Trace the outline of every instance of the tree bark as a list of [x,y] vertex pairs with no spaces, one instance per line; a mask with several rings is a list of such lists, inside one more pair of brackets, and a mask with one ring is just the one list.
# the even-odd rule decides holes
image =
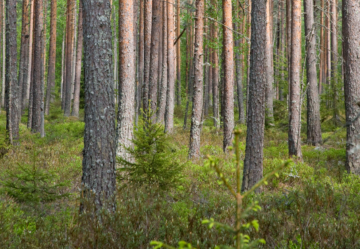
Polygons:
[[338,54],[337,29],[337,1],[335,0],[331,0],[331,84],[332,92],[333,118],[334,123],[336,124],[340,123],[339,111],[337,105],[338,100],[337,85],[337,80],[338,72],[337,74]]
[[174,39],[175,41],[174,34],[175,34],[174,30],[173,5],[170,3],[168,3],[167,8],[168,16],[167,14],[168,41],[167,45],[168,49],[168,64],[167,62],[168,75],[167,96],[166,101],[165,124],[165,133],[172,133],[174,125],[174,116],[175,94],[175,62]]
[[194,57],[195,77],[193,89],[193,101],[192,114],[190,136],[189,159],[200,157],[200,147],[201,125],[201,119],[203,104],[203,47],[204,13],[204,0],[196,0],[196,6],[195,29]]
[[265,113],[265,94],[267,81],[266,74],[266,56],[264,52],[266,49],[266,2],[261,0],[253,0],[252,5],[251,20],[252,18],[251,35],[250,74],[249,97],[249,103],[247,119],[247,131],[246,146],[242,187],[242,191],[247,191],[259,181],[263,175],[263,157],[264,135]]
[[[181,45],[181,40],[180,38],[177,42],[176,47],[176,62],[177,86],[177,90],[176,101],[177,105],[181,105]],[[176,34],[177,39],[180,35],[180,9],[180,0],[177,0],[176,5],[176,26],[177,24],[176,33]]]
[[359,26],[360,22],[360,2],[349,0],[343,0],[342,4],[343,28],[343,37],[344,69],[344,82],[345,104],[347,131],[346,156],[346,167],[347,171],[355,174],[360,175],[360,156],[359,152],[360,144],[360,121],[359,117],[360,109],[359,99],[360,93],[360,30]]
[[153,114],[153,118],[155,118],[157,106],[157,92],[158,82],[159,74],[158,76],[159,69],[158,71],[159,63],[159,52],[160,38],[161,21],[160,23],[161,17],[161,0],[153,0],[152,9],[152,17],[151,40],[151,49],[150,53],[151,53],[150,59],[149,86],[149,94],[148,99],[150,100],[151,108]]
[[82,4],[80,0],[79,4],[79,8],[78,27],[78,34],[77,43],[76,60],[75,77],[74,96],[74,100],[72,112],[72,116],[79,117],[80,92],[81,69],[82,64],[83,46],[83,17]]
[[119,5],[119,29],[121,35],[119,41],[119,59],[120,63],[119,68],[119,93],[120,91],[118,111],[117,134],[117,140],[118,146],[116,155],[129,160],[132,159],[125,149],[132,146],[134,117],[135,105],[135,64],[136,60],[134,51],[136,42],[134,34],[135,28],[133,24],[134,15],[133,7],[134,9],[134,0],[120,0]]
[[146,0],[140,0],[140,8],[139,29],[139,48],[138,53],[139,53],[138,57],[139,59],[138,63],[139,73],[138,71],[139,77],[139,81],[137,84],[137,88],[136,111],[136,124],[138,124],[138,119],[141,107],[142,99],[142,89],[144,86],[144,1]]
[[304,0],[305,20],[305,27],[306,47],[306,58],[307,84],[307,143],[316,146],[321,144],[322,138],[321,134],[320,111],[320,101],[318,92],[317,81],[317,70],[316,65],[317,61],[316,54],[316,43],[314,15],[314,9],[313,0]]
[[17,78],[17,33],[16,28],[17,18],[16,5],[16,1],[6,1],[6,63],[5,92],[6,114],[6,126],[7,134],[10,144],[17,144],[19,137],[20,105],[19,92],[20,94]]
[[[213,79],[212,80],[213,85],[212,83],[213,90],[212,88],[213,96],[213,109],[214,121],[214,125],[217,129],[220,128],[220,115],[219,110],[220,112],[219,103],[219,63],[218,52],[215,48],[212,55],[212,62],[213,66],[212,71],[213,69],[212,75]],[[218,43],[218,26],[217,22],[213,22],[213,40]],[[216,0],[212,0],[212,5],[215,10],[217,6]]]
[[149,100],[149,86],[150,68],[151,48],[152,16],[152,1],[154,0],[144,0],[144,54],[144,80],[142,88],[143,109],[145,112],[148,108]]
[[0,0],[0,31],[1,29],[0,35],[0,39],[2,39],[2,75],[1,80],[2,78],[1,95],[1,107],[5,107],[5,67],[6,62],[5,61],[6,55],[5,48],[6,44],[5,37],[6,30],[5,29],[5,14],[4,16],[5,11],[4,4],[4,0]]
[[[116,150],[115,113],[114,96],[114,86],[112,74],[112,60],[111,23],[110,19],[111,11],[111,6],[109,0],[100,1],[86,0],[82,0],[83,8],[84,47],[85,93],[85,126],[83,160],[83,173],[82,178],[83,196],[86,198],[94,197],[94,205],[97,210],[105,208],[113,212],[115,208],[115,200],[114,196],[116,189],[115,162]],[[81,204],[81,211],[85,207]]]
[[50,37],[49,56],[47,82],[46,100],[45,107],[45,115],[49,115],[50,105],[52,101],[53,97],[53,93],[55,85],[55,76],[56,54],[56,40],[57,34],[56,30],[57,26],[57,1],[55,0],[51,0],[50,29]]
[[29,26],[30,22],[29,17],[29,0],[25,0],[23,1],[22,16],[22,26],[21,39],[20,58],[18,83],[19,87],[19,92],[20,110],[19,108],[20,114],[19,112],[20,117],[23,112],[23,108],[22,104],[23,102],[22,98],[23,96],[22,91],[27,88],[28,79],[29,55],[29,39],[30,35],[29,33],[30,31]]
[[43,0],[34,0],[34,36],[34,57],[33,64],[34,64],[32,80],[32,95],[33,99],[32,108],[32,120],[31,129],[33,133],[41,133],[42,129],[42,108],[43,96],[44,70],[44,66],[43,62],[44,54],[43,23],[44,25],[43,4]]
[[[235,41],[235,46],[237,50],[235,54],[236,66],[236,79],[237,93],[237,97],[239,113],[239,122],[242,124],[246,123],[245,122],[245,114],[244,105],[243,94],[242,75],[242,62],[240,54],[240,37],[238,37]],[[240,34],[240,25],[236,23],[236,29]]]
[[301,147],[301,84],[300,80],[301,64],[301,0],[292,0],[292,20],[291,24],[292,28],[291,32],[292,36],[291,41],[291,51],[290,72],[289,113],[289,155],[291,157],[302,158]]
[[272,20],[273,16],[272,15],[272,6],[271,1],[267,1],[266,5],[267,5],[266,11],[267,15],[266,32],[267,37],[266,48],[266,75],[267,79],[266,96],[266,117],[267,123],[272,123],[273,121],[273,87],[274,79],[273,56],[273,38],[272,31],[273,33]]

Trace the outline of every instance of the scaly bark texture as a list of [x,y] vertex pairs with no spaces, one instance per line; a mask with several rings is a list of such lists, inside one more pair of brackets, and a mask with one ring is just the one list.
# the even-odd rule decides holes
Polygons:
[[12,144],[16,144],[19,138],[20,105],[19,94],[19,87],[17,79],[17,33],[16,28],[17,18],[16,5],[16,1],[11,1],[7,0],[6,3],[6,52],[6,61],[5,92],[6,114],[6,128],[9,141]]
[[[94,197],[94,204],[97,210],[105,208],[111,211],[115,210],[115,203],[114,196],[116,189],[115,164],[116,148],[115,113],[114,97],[112,70],[112,44],[111,23],[110,19],[111,13],[111,6],[109,0],[82,0],[83,7],[84,29],[84,46],[85,94],[85,126],[83,160],[83,173],[82,178],[83,196],[86,198]],[[82,205],[81,210],[85,209]]]
[[56,30],[57,26],[57,0],[51,0],[50,26],[50,35],[49,56],[47,82],[46,100],[45,105],[45,114],[48,115],[49,113],[50,108],[50,104],[52,101],[53,97],[53,93],[55,85],[55,75],[56,53],[56,40],[57,34]]
[[[232,146],[234,123],[234,63],[233,36],[232,31],[228,28],[223,28],[224,64],[224,113],[224,131],[223,150],[226,151],[228,146]],[[231,0],[223,0],[223,13],[224,23],[225,27],[232,27],[232,5]]]
[[[177,42],[176,47],[176,69],[177,79],[176,102],[177,105],[181,105],[181,48],[181,43],[180,38]],[[180,35],[180,0],[177,0],[176,5],[176,26],[177,24],[176,31],[176,37],[178,38]]]
[[71,109],[71,103],[73,75],[73,55],[74,29],[75,19],[74,21],[75,1],[73,0],[67,0],[67,13],[66,36],[66,53],[65,58],[66,76],[64,81],[63,90],[63,101],[64,115],[69,117]]
[[120,60],[119,69],[119,98],[117,130],[117,144],[118,142],[117,151],[117,156],[131,160],[131,158],[128,154],[125,149],[132,146],[134,117],[135,105],[135,71],[136,53],[134,53],[136,43],[134,33],[135,32],[133,8],[134,8],[134,0],[120,0],[119,5],[119,28],[120,32],[119,47],[119,62]]
[[157,122],[164,123],[164,119],[166,107],[167,81],[167,29],[167,6],[166,2],[163,2],[163,14],[163,19],[162,44],[163,44],[161,48],[163,50],[162,53],[163,58],[162,61],[162,70],[160,84],[160,91],[158,108],[157,115]]
[[174,37],[175,33],[174,28],[174,19],[173,17],[174,13],[173,6],[170,2],[167,5],[167,13],[168,11],[167,19],[168,43],[167,41],[168,55],[167,67],[168,71],[168,77],[167,92],[166,101],[165,124],[165,132],[170,134],[173,130],[174,124],[174,116],[175,94],[175,53],[174,42],[175,38]]
[[157,92],[158,82],[159,74],[158,76],[159,68],[158,70],[159,64],[159,47],[160,43],[161,17],[161,0],[153,0],[152,9],[152,17],[151,40],[150,62],[149,89],[149,94],[148,99],[150,100],[151,108],[154,114],[154,119],[156,114],[157,104]]
[[29,13],[29,0],[25,0],[23,1],[22,12],[22,24],[21,41],[20,54],[19,75],[18,80],[19,90],[18,94],[19,94],[20,107],[19,112],[20,110],[20,116],[21,116],[23,108],[22,103],[22,99],[21,99],[23,95],[22,92],[27,86],[28,81],[29,51],[30,26]]
[[360,109],[359,99],[360,93],[360,27],[360,2],[352,0],[343,0],[342,4],[343,8],[342,10],[343,20],[343,39],[344,71],[345,110],[346,112],[347,132],[346,155],[346,167],[347,171],[360,175],[360,155],[359,151],[360,147],[360,121],[359,117]]
[[273,55],[273,37],[272,32],[273,34],[272,20],[273,16],[272,15],[272,1],[267,0],[269,1],[266,1],[267,8],[266,13],[267,13],[266,32],[267,37],[266,35],[267,40],[266,45],[266,75],[267,79],[266,96],[266,116],[268,124],[273,122],[273,88],[274,78]]
[[195,67],[194,71],[195,78],[193,88],[193,99],[192,114],[191,123],[190,138],[189,159],[200,157],[200,147],[201,125],[201,119],[203,104],[203,47],[204,13],[204,0],[196,0],[196,7],[195,28],[195,32],[194,67]]
[[34,0],[34,36],[34,58],[33,62],[34,64],[32,80],[32,94],[33,98],[32,109],[32,123],[31,128],[32,132],[37,133],[41,133],[42,123],[42,117],[41,113],[42,111],[43,93],[44,73],[44,63],[43,65],[44,52],[43,45],[44,47],[43,30],[43,0]]
[[152,4],[153,0],[144,0],[144,69],[143,73],[144,75],[143,79],[142,94],[143,110],[147,110],[148,109],[149,99],[148,100],[149,94],[149,86],[150,68],[151,48],[152,16]]
[[289,129],[288,136],[289,156],[292,157],[302,158],[301,147],[301,84],[300,80],[301,62],[301,0],[292,0],[292,8],[291,37],[291,55],[290,66],[291,70],[289,71],[290,75],[290,79],[289,106]]
[[305,33],[306,39],[306,55],[307,87],[307,143],[316,146],[321,144],[322,138],[321,134],[320,111],[320,101],[318,92],[317,79],[317,70],[316,65],[317,61],[316,56],[316,38],[315,31],[316,33],[314,18],[314,11],[313,0],[304,0],[305,20]]
[[81,68],[82,64],[83,46],[83,17],[82,4],[80,0],[79,4],[79,8],[78,27],[77,48],[76,55],[76,65],[75,72],[74,93],[74,100],[72,112],[71,116],[79,117],[80,92]]
[[265,113],[265,93],[267,81],[266,76],[266,57],[265,53],[266,45],[266,1],[262,0],[253,0],[252,4],[251,21],[252,19],[251,32],[250,70],[249,93],[249,102],[247,118],[247,133],[244,166],[242,186],[242,191],[247,191],[259,181],[263,176],[263,157],[264,135]]

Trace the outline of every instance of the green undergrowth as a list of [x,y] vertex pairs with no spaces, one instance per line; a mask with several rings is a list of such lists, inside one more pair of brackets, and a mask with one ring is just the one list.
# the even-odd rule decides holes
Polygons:
[[[8,146],[5,141],[5,112],[0,113],[0,239],[2,248],[151,248],[149,242],[155,240],[174,246],[180,241],[187,241],[197,248],[213,248],[217,245],[233,246],[233,239],[223,230],[214,228],[210,229],[201,221],[211,218],[225,224],[234,224],[235,205],[213,168],[205,163],[207,154],[219,159],[218,166],[224,174],[231,185],[235,185],[234,155],[222,153],[222,131],[212,128],[213,120],[209,119],[204,122],[201,140],[201,158],[190,162],[187,158],[190,122],[187,129],[183,130],[183,108],[177,111],[175,130],[170,139],[173,157],[184,166],[181,180],[176,182],[173,187],[165,191],[147,185],[122,187],[117,194],[117,208],[115,214],[101,213],[101,223],[90,213],[79,215],[79,199],[81,176],[84,122],[75,118],[66,118],[54,107],[45,124],[46,137],[42,138],[31,133],[26,127],[25,123],[21,124],[21,145],[14,147]],[[253,239],[265,239],[266,243],[258,248],[360,248],[360,194],[360,184],[359,177],[347,174],[344,168],[345,162],[345,129],[324,130],[323,139],[327,139],[324,145],[317,147],[302,145],[303,162],[291,163],[279,173],[279,177],[269,180],[268,185],[263,187],[263,193],[251,197],[252,202],[258,200],[261,210],[250,215],[246,221],[258,220],[260,227],[257,233],[253,227],[245,232]],[[20,166],[33,165],[35,159],[36,168],[52,179],[46,182],[47,187],[64,184],[54,190],[56,194],[65,196],[52,200],[44,201],[39,193],[36,203],[17,199],[8,190],[4,182],[17,174]],[[264,155],[264,175],[274,170],[288,159],[287,132],[280,120],[275,120],[276,127],[266,128]],[[246,126],[237,126],[242,129],[240,151],[243,160],[245,154]],[[302,140],[306,141],[306,132],[302,132]]]

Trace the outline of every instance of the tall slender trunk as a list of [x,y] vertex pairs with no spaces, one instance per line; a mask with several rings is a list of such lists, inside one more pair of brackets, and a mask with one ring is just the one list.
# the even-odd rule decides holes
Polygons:
[[138,118],[140,111],[141,107],[142,93],[142,89],[144,86],[144,1],[146,0],[140,0],[140,8],[139,29],[139,45],[138,56],[139,60],[138,63],[139,73],[138,71],[139,77],[139,81],[137,84],[137,91],[136,96],[137,94],[136,103],[136,114],[135,120],[136,118],[136,124],[138,124]]
[[57,34],[56,30],[57,26],[57,1],[55,0],[51,0],[50,29],[50,37],[49,56],[47,82],[46,100],[45,107],[45,114],[49,116],[50,104],[52,101],[53,97],[53,93],[55,85],[55,75],[56,53],[56,40]]
[[136,44],[134,33],[136,28],[133,26],[134,12],[133,10],[134,6],[134,0],[120,0],[119,5],[119,29],[120,33],[119,46],[119,59],[120,63],[119,68],[119,91],[120,89],[117,123],[117,140],[118,146],[117,151],[117,155],[128,160],[131,159],[125,148],[132,147],[134,117],[135,105],[135,84],[136,80],[135,75],[135,68],[136,57],[134,51]]
[[157,114],[157,122],[163,123],[164,121],[164,117],[166,108],[166,104],[167,82],[167,6],[166,2],[163,2],[163,21],[162,30],[163,28],[162,35],[162,45],[161,49],[163,50],[162,53],[163,58],[161,68],[162,66],[162,71],[161,75],[162,75],[160,82],[160,91],[159,102],[159,106]]
[[307,143],[315,146],[321,144],[322,139],[321,135],[320,112],[320,101],[319,97],[317,84],[316,51],[316,43],[314,15],[314,9],[313,0],[304,0],[305,20],[305,27],[306,47],[306,57],[307,85]]
[[77,42],[76,61],[75,77],[74,96],[74,102],[72,112],[72,116],[79,117],[79,113],[80,95],[80,90],[81,70],[82,61],[83,49],[83,17],[82,4],[80,0],[79,4],[79,8],[78,27],[78,35]]
[[196,0],[196,9],[195,26],[194,61],[195,73],[194,71],[195,77],[193,89],[193,99],[192,114],[190,136],[189,159],[200,157],[200,147],[201,125],[201,119],[203,104],[203,43],[204,21],[204,0]]
[[273,56],[273,38],[272,31],[273,33],[272,20],[273,16],[272,15],[272,6],[271,1],[267,1],[266,4],[267,6],[266,11],[267,15],[266,32],[266,40],[267,38],[266,47],[266,75],[267,79],[266,96],[266,117],[267,123],[272,123],[273,121],[273,87],[274,79]]
[[337,71],[338,63],[338,52],[337,31],[337,1],[335,0],[331,0],[331,81],[333,109],[333,117],[335,124],[339,123],[340,122],[339,111],[337,105],[338,100],[337,83],[338,69]]
[[[232,145],[234,125],[234,76],[234,64],[233,35],[232,31],[228,28],[223,28],[224,64],[224,99],[224,131],[223,150],[226,151],[228,146]],[[223,0],[223,13],[224,23],[225,27],[232,27],[232,5],[231,0]]]
[[150,60],[149,85],[149,94],[148,98],[150,102],[153,113],[153,118],[157,117],[156,116],[157,102],[157,93],[158,82],[159,74],[158,76],[159,69],[158,71],[159,63],[159,52],[160,38],[161,21],[160,23],[161,17],[161,0],[153,0],[152,9],[152,17],[151,40]]
[[23,96],[22,91],[26,88],[27,88],[28,77],[29,55],[29,41],[30,33],[29,35],[30,30],[29,25],[30,22],[29,17],[29,0],[25,0],[23,1],[22,12],[22,26],[21,39],[20,58],[18,83],[19,87],[19,92],[20,110],[19,108],[20,114],[20,118],[23,111],[23,107],[22,105],[23,101],[22,98]]
[[61,70],[61,74],[60,91],[60,98],[62,101],[63,95],[63,89],[65,74],[65,34],[63,35],[62,46],[62,53]]
[[43,59],[44,55],[44,51],[43,46],[44,46],[43,31],[44,18],[43,11],[43,0],[34,0],[34,36],[34,66],[32,80],[32,93],[33,97],[32,114],[32,123],[31,128],[32,132],[37,133],[41,133],[42,125],[42,106],[43,98],[44,68]]
[[292,28],[291,32],[292,36],[291,41],[290,81],[289,104],[289,142],[288,140],[289,148],[289,155],[294,156],[300,158],[302,157],[301,148],[301,88],[300,76],[301,68],[301,0],[292,0],[292,20],[291,24]]
[[[97,211],[104,209],[111,211],[115,210],[116,177],[115,172],[116,141],[115,120],[114,89],[114,84],[112,74],[112,60],[111,23],[110,19],[111,13],[111,6],[109,0],[100,1],[82,0],[83,7],[84,48],[85,92],[85,122],[82,184],[84,197],[94,201],[93,203]],[[80,210],[84,210],[85,206],[81,205]]]
[[[243,95],[242,75],[242,62],[240,54],[240,37],[238,37],[235,41],[235,46],[237,50],[235,54],[236,68],[236,79],[237,93],[237,97],[239,113],[239,122],[242,124],[246,123],[245,122],[245,113]],[[241,33],[240,29],[240,25],[238,22],[236,25],[236,30],[240,33]]]
[[149,99],[148,100],[149,94],[149,84],[150,70],[151,60],[150,62],[151,54],[151,35],[152,29],[151,31],[152,25],[152,4],[153,0],[144,0],[144,54],[144,73],[143,71],[144,76],[144,80],[142,88],[142,92],[143,108],[144,111],[148,109]]
[[173,6],[171,3],[168,3],[167,8],[168,16],[167,14],[168,36],[168,41],[167,45],[168,49],[168,61],[167,65],[168,71],[168,76],[167,95],[166,102],[165,123],[165,132],[170,134],[173,130],[174,124],[174,120],[175,90],[175,59],[174,42],[175,38],[174,37],[175,33],[174,29]]
[[324,41],[324,31],[325,33],[324,24],[324,0],[321,0],[321,7],[320,26],[321,26],[320,31],[320,63],[319,68],[320,66],[319,81],[319,92],[320,94],[323,92],[324,74],[324,57],[325,53],[324,48],[325,50]]
[[360,158],[359,154],[360,142],[360,121],[359,117],[360,109],[359,99],[360,93],[360,35],[359,29],[360,21],[360,2],[348,0],[342,0],[343,34],[344,42],[343,40],[344,62],[344,82],[345,104],[347,131],[346,156],[346,171],[360,175]]
[[17,18],[16,5],[16,1],[6,1],[6,57],[6,63],[5,92],[6,114],[6,126],[7,134],[10,144],[16,144],[19,138],[20,104],[19,91],[19,87],[17,79],[17,33],[16,28]]
[[1,80],[2,78],[1,91],[1,107],[5,107],[5,66],[5,60],[6,56],[5,47],[6,43],[5,38],[6,31],[5,30],[5,14],[4,16],[5,11],[4,4],[4,0],[0,0],[0,36],[2,47],[2,71],[2,75]]
[[[176,103],[177,105],[181,105],[181,47],[181,43],[180,38],[177,42],[176,47],[176,64],[177,84],[177,88],[176,93],[177,91],[176,99]],[[176,37],[178,38],[180,35],[180,15],[181,11],[180,4],[180,0],[177,0],[176,5],[176,26],[177,24],[176,31]]]
[[[220,111],[219,104],[219,63],[218,52],[215,48],[212,55],[212,62],[213,66],[212,70],[213,70],[212,74],[213,80],[212,78],[212,83],[213,90],[212,88],[213,96],[213,107],[214,125],[216,128],[220,128],[220,116],[219,109]],[[218,43],[218,26],[217,22],[213,22],[213,40]],[[212,4],[214,9],[216,9],[217,5],[216,0],[212,0]]]
[[251,56],[250,67],[249,104],[247,118],[247,133],[244,166],[242,186],[242,191],[248,190],[256,184],[263,176],[263,157],[264,135],[265,113],[265,95],[267,79],[266,78],[266,56],[264,52],[266,49],[266,2],[261,0],[253,0],[251,16],[252,20],[251,33]]
[[[246,119],[247,119],[249,103],[250,95],[249,97],[250,87],[250,71],[251,45],[251,38],[248,46],[247,63],[247,80],[246,99]],[[247,27],[248,35],[246,35],[250,38],[251,37],[252,27],[251,28],[252,20],[252,0],[248,0],[248,21],[247,19],[248,25],[248,29]]]
[[[285,1],[281,1],[281,82],[283,83],[285,80],[285,76],[284,72],[285,70],[284,61],[286,54],[286,27],[284,24],[285,16],[286,16],[284,12]],[[279,100],[282,101],[283,101],[283,85],[282,83],[279,87]]]

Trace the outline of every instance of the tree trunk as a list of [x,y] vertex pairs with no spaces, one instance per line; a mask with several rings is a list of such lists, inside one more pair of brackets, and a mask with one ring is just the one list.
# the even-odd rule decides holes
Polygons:
[[42,107],[43,97],[44,69],[43,65],[44,51],[43,26],[44,22],[43,9],[43,0],[34,0],[34,36],[34,61],[33,59],[34,66],[32,80],[32,95],[33,99],[32,108],[32,123],[31,128],[32,132],[37,133],[41,133],[42,129]]
[[266,4],[267,6],[266,11],[267,15],[266,32],[266,40],[267,38],[266,47],[266,75],[267,79],[266,94],[266,120],[268,124],[272,123],[273,121],[273,87],[274,79],[273,56],[273,38],[272,31],[273,33],[272,20],[273,16],[272,15],[272,6],[271,1],[267,1]]
[[29,0],[25,0],[23,1],[22,16],[22,24],[21,43],[20,54],[19,77],[18,76],[19,83],[18,81],[19,88],[19,92],[20,110],[19,108],[20,114],[19,112],[20,117],[23,112],[23,108],[22,104],[23,102],[22,97],[25,96],[21,93],[26,87],[27,89],[28,78],[29,56],[29,31],[30,33],[29,24],[30,23],[29,16]]
[[[176,46],[176,63],[177,85],[177,90],[176,101],[177,105],[181,105],[181,45],[181,39],[178,39]],[[180,35],[180,0],[177,0],[176,5],[176,26],[177,24],[176,33],[176,37],[178,38]]]
[[[235,46],[237,50],[235,54],[236,66],[236,79],[237,93],[237,97],[239,113],[239,122],[242,124],[246,123],[245,122],[245,114],[243,98],[243,94],[242,77],[242,62],[240,54],[240,37],[238,37],[235,41]],[[240,34],[240,25],[238,22],[236,25],[236,29]]]
[[160,38],[161,21],[160,23],[161,17],[161,6],[162,0],[153,0],[152,9],[152,17],[151,40],[151,49],[150,64],[149,87],[149,94],[148,98],[150,102],[153,114],[153,118],[157,117],[156,116],[157,102],[157,93],[158,82],[159,74],[158,76],[159,69],[158,71],[159,63],[159,52]]
[[[214,125],[217,129],[220,128],[220,124],[219,103],[219,63],[218,52],[215,48],[212,55],[212,65],[213,63],[212,71],[213,69],[212,75],[213,79],[212,80],[212,84],[213,90],[212,88],[213,96],[213,107]],[[218,26],[217,22],[213,22],[213,40],[218,43]],[[214,9],[216,9],[217,5],[216,0],[212,0],[212,4]]]
[[64,113],[65,117],[70,115],[71,107],[71,103],[73,75],[73,53],[74,31],[74,18],[75,4],[75,0],[67,0],[67,22],[66,27],[67,25],[66,34],[66,53],[65,58],[66,56],[65,63],[66,71],[66,75],[64,83],[64,99],[63,97],[64,105],[63,103],[64,109]]
[[301,64],[301,0],[292,0],[292,28],[291,32],[292,36],[291,41],[291,51],[290,72],[289,113],[289,156],[291,157],[302,158],[301,147],[301,84],[300,80]]
[[[115,112],[112,71],[111,24],[110,18],[111,12],[111,6],[109,0],[99,1],[83,0],[84,47],[85,93],[85,126],[83,160],[83,173],[82,178],[83,196],[86,198],[94,197],[94,205],[97,210],[105,208],[111,211],[115,211],[115,199],[114,195],[116,190],[115,161],[116,151]],[[81,211],[85,207],[81,204]]]
[[320,111],[320,101],[319,97],[317,84],[316,51],[316,43],[314,15],[314,9],[313,0],[304,0],[305,20],[305,27],[306,47],[306,58],[307,84],[307,143],[316,146],[321,144],[322,138],[321,134]]
[[139,59],[138,63],[139,73],[138,71],[139,77],[139,81],[137,84],[137,88],[136,111],[136,124],[138,124],[138,119],[141,107],[142,99],[142,89],[144,86],[144,1],[146,0],[140,0],[140,8],[139,29],[139,49],[138,53],[139,53],[138,57]]
[[79,113],[80,95],[80,90],[81,70],[83,50],[83,17],[82,4],[80,0],[79,4],[79,8],[78,27],[78,37],[77,42],[76,61],[75,76],[74,97],[74,102],[72,112],[72,116],[79,117]]
[[[284,73],[285,69],[284,65],[284,61],[286,54],[286,26],[284,25],[285,17],[286,16],[284,12],[285,1],[281,1],[281,82],[283,83],[285,80],[285,75]],[[279,100],[282,101],[284,100],[283,95],[283,85],[282,83],[279,87]]]
[[360,34],[359,30],[360,18],[360,2],[349,0],[343,0],[342,4],[343,8],[342,10],[343,20],[343,40],[344,62],[344,81],[345,105],[347,129],[346,158],[346,171],[360,175],[360,156],[359,152],[360,144],[360,121],[359,117],[360,109],[360,51]]
[[174,118],[175,92],[175,62],[174,39],[175,41],[174,34],[175,34],[174,30],[173,5],[169,2],[167,6],[168,16],[167,14],[168,41],[167,45],[168,49],[168,61],[167,65],[168,71],[168,76],[167,95],[166,102],[165,125],[165,132],[170,134],[173,130],[174,124],[173,116]]
[[66,72],[65,67],[65,35],[66,37],[65,33],[63,36],[62,45],[62,53],[61,70],[61,74],[60,91],[60,98],[62,101],[63,95],[63,88],[65,76],[65,70]]
[[152,12],[152,1],[154,0],[144,0],[144,54],[144,80],[142,88],[143,110],[145,111],[148,109],[149,99],[148,100],[149,94],[149,86],[150,68],[151,60],[150,62],[151,54],[151,44]]
[[16,28],[17,18],[16,5],[16,1],[6,1],[6,63],[5,92],[6,114],[6,126],[7,134],[10,144],[16,144],[19,138],[20,105],[20,101],[19,94],[20,93],[17,78],[17,33]]
[[252,5],[251,20],[252,18],[251,35],[250,74],[249,97],[249,103],[247,119],[247,131],[246,146],[242,187],[242,191],[247,191],[257,183],[263,177],[263,157],[264,135],[265,113],[265,94],[267,81],[266,74],[266,56],[264,52],[266,49],[266,2],[261,0],[253,0]]
[[[292,0],[286,0],[286,45],[287,65],[287,69],[288,75],[287,79],[288,83],[288,95],[290,94],[290,79],[291,61],[291,39],[292,32],[291,28],[292,16],[291,8],[292,4]],[[288,96],[287,98],[288,107],[289,107],[289,103],[288,98],[289,100]]]
[[121,35],[119,41],[119,59],[120,63],[119,68],[119,93],[120,91],[118,111],[117,134],[117,140],[118,146],[116,155],[129,160],[132,159],[125,149],[132,146],[134,117],[135,105],[135,64],[136,60],[134,51],[136,44],[134,33],[136,28],[132,25],[134,17],[134,0],[121,0],[119,3],[119,30]]
[[337,104],[338,100],[337,85],[337,79],[338,73],[337,75],[338,53],[337,31],[337,1],[335,0],[331,0],[331,81],[333,109],[333,120],[335,124],[336,124],[340,123],[339,110],[338,112]]
[[162,75],[160,83],[160,91],[159,102],[159,106],[157,114],[157,122],[164,123],[164,119],[166,107],[167,79],[167,28],[167,6],[166,2],[163,2],[163,18],[162,45],[161,49],[163,50],[162,53],[163,58],[161,68],[162,66],[162,71],[161,75]]
[[6,32],[5,27],[5,14],[4,16],[5,11],[4,4],[4,0],[0,0],[0,31],[1,29],[0,35],[0,39],[2,39],[2,60],[3,58],[2,65],[2,76],[1,95],[1,107],[5,107],[5,63],[6,54],[5,49],[6,44],[5,37]]
[[324,77],[325,77],[324,72],[324,57],[325,53],[324,48],[325,50],[324,41],[324,30],[325,32],[324,25],[324,0],[321,0],[321,12],[320,27],[321,25],[320,32],[320,63],[319,68],[320,66],[319,81],[319,93],[320,95],[323,91],[323,89]]
[[53,97],[53,93],[55,85],[55,76],[56,54],[56,40],[57,34],[56,30],[57,24],[57,1],[55,0],[51,0],[50,29],[50,37],[49,56],[47,82],[46,100],[45,107],[45,114],[49,116],[50,104],[52,101]]
[[190,136],[189,159],[200,157],[200,146],[201,124],[202,120],[201,119],[203,104],[203,43],[204,21],[204,0],[196,0],[196,6],[195,29],[195,42],[194,57],[195,77],[193,89],[193,101],[192,114]]
[[248,0],[248,21],[247,19],[248,25],[248,30],[247,28],[248,34],[249,39],[250,37],[250,42],[248,46],[247,65],[247,81],[246,100],[246,121],[247,119],[249,103],[250,95],[249,97],[250,85],[250,63],[251,55],[250,57],[251,51],[251,33],[252,29],[251,24],[252,26],[252,0]]

